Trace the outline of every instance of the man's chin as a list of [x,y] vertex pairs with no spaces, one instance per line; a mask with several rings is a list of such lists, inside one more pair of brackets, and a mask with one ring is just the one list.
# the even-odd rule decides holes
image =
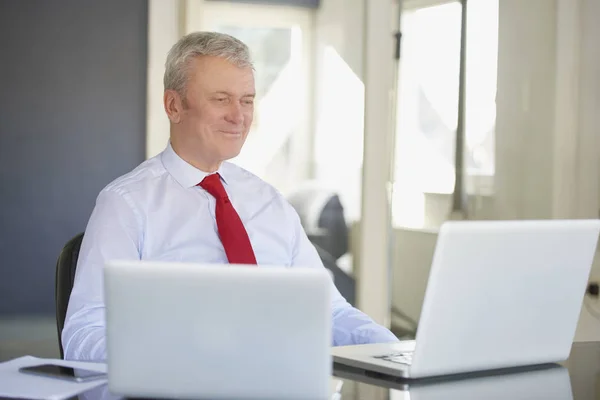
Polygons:
[[227,161],[232,159],[236,157],[240,154],[241,150],[241,148],[237,149],[231,149],[222,152],[222,159],[223,161]]

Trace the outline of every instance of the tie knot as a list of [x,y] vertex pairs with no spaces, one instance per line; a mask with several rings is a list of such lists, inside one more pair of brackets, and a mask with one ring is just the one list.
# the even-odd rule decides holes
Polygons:
[[221,181],[220,177],[221,176],[217,173],[206,176],[199,184],[200,186],[213,196],[217,200],[223,199],[227,199],[228,197],[224,187]]

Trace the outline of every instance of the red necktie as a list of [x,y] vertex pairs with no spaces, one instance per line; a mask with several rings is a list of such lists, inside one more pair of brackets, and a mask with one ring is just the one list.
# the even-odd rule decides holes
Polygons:
[[221,181],[219,174],[212,174],[205,177],[199,185],[209,193],[216,199],[216,207],[215,212],[218,232],[227,257],[230,264],[257,264],[256,260],[248,235],[240,218],[229,199]]

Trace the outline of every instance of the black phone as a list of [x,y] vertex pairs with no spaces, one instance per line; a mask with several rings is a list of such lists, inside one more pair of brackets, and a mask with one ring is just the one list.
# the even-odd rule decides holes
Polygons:
[[25,373],[62,379],[78,382],[86,382],[107,377],[106,373],[77,368],[66,367],[54,364],[43,364],[38,366],[23,367],[19,369],[20,372]]

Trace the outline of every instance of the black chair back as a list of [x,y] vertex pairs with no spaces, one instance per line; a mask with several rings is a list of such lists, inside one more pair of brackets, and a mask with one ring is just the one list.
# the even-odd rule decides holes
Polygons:
[[64,358],[61,336],[66,316],[68,304],[74,281],[79,253],[84,233],[80,233],[67,242],[61,252],[57,261],[55,281],[55,296],[56,316],[58,340],[61,358]]

